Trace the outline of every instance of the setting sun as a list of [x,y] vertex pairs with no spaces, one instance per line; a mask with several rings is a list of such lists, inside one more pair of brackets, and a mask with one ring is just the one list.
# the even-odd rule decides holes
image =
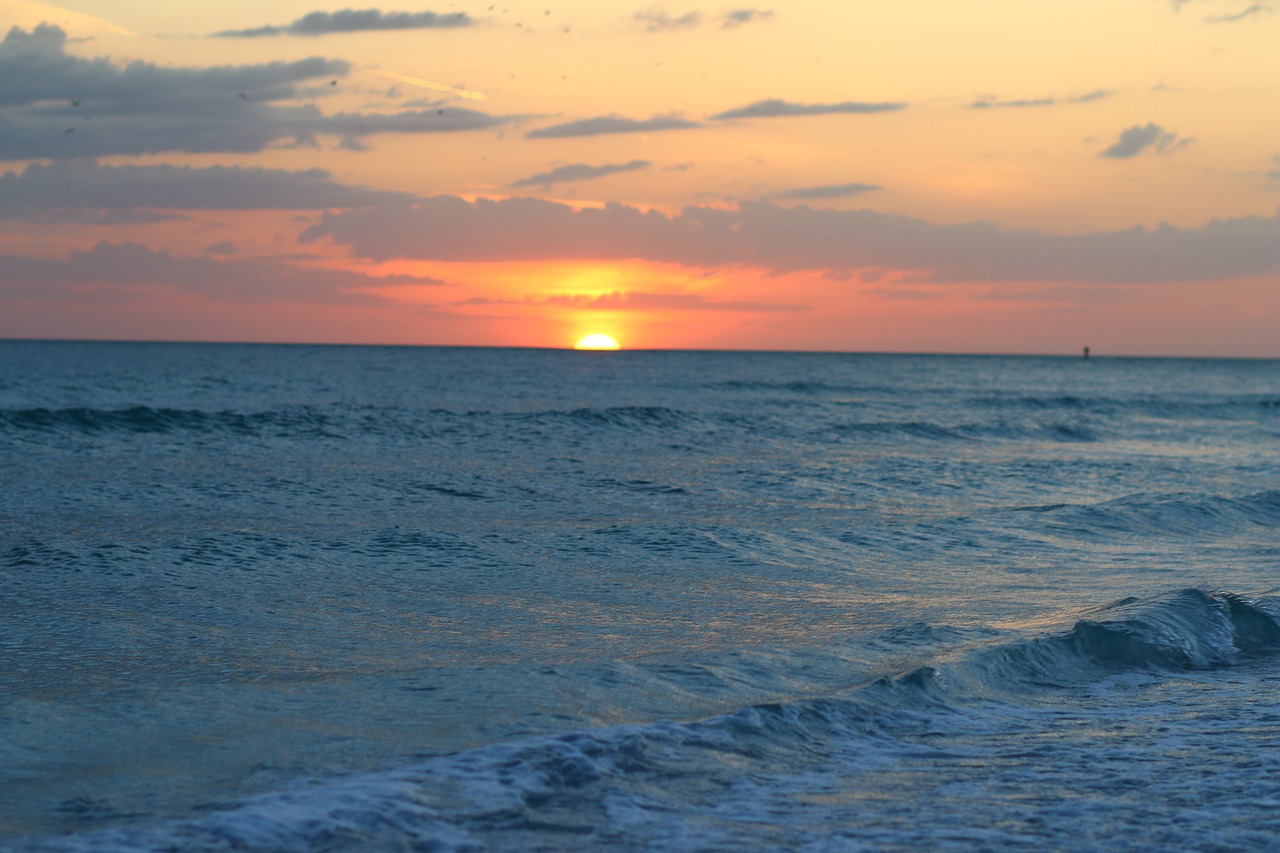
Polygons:
[[575,345],[575,349],[582,350],[618,350],[620,347],[619,343],[613,338],[607,335],[599,333],[594,333],[586,336],[579,340]]

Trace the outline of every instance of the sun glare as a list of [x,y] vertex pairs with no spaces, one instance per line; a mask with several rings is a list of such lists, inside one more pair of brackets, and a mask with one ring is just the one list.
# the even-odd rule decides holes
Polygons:
[[620,347],[619,343],[613,338],[607,335],[599,333],[594,333],[586,336],[579,340],[575,345],[575,349],[580,350],[618,350]]

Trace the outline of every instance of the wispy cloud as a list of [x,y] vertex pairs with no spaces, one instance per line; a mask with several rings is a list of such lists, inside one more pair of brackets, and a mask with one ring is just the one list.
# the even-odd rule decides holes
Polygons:
[[1172,152],[1191,144],[1191,139],[1180,138],[1176,132],[1167,131],[1152,122],[1142,126],[1135,125],[1122,131],[1117,141],[1101,152],[1100,156],[1113,159],[1126,159],[1135,157],[1147,150],[1153,150],[1160,153]]
[[780,303],[767,303],[710,299],[699,294],[658,293],[638,291],[615,291],[600,295],[564,294],[518,299],[498,299],[476,297],[454,303],[458,307],[477,305],[555,305],[587,310],[619,311],[700,311],[755,312],[792,312],[809,310],[808,306]]
[[702,23],[702,15],[698,12],[691,12],[678,16],[673,16],[658,8],[653,8],[636,12],[632,17],[633,21],[651,33],[681,31],[695,28]]
[[467,27],[474,23],[466,13],[439,14],[428,11],[414,13],[400,12],[382,12],[376,9],[358,10],[349,9],[330,13],[321,11],[312,12],[286,25],[260,27],[248,29],[222,31],[214,34],[218,37],[245,38],[288,35],[313,37],[341,33]]
[[1058,102],[1053,98],[1039,98],[1037,99],[1028,99],[1001,101],[999,100],[981,99],[970,104],[970,108],[975,109],[1010,108],[1014,108],[1052,105]]
[[778,312],[791,312],[809,310],[805,305],[715,300],[696,294],[671,294],[616,291],[596,296],[572,295],[558,295],[547,297],[544,301],[549,304],[561,305],[590,310],[623,311],[635,310],[682,311]]
[[637,120],[611,114],[610,115],[573,121],[535,130],[526,134],[526,138],[562,138],[631,133],[640,133],[697,128],[703,125],[675,115],[655,116],[646,120]]
[[635,160],[622,164],[607,164],[596,166],[585,164],[569,164],[513,182],[508,186],[515,187],[547,187],[559,183],[591,180],[609,175],[648,169],[652,165],[650,161],[642,160]]
[[750,8],[732,10],[724,14],[721,19],[721,29],[733,29],[745,24],[764,21],[772,18],[774,13],[770,10],[762,10]]
[[712,21],[718,22],[721,29],[734,29],[747,24],[765,21],[773,17],[773,11],[750,8],[733,9],[708,20],[702,13],[695,11],[679,15],[671,15],[659,7],[653,7],[633,14],[632,21],[651,33],[665,33],[692,30]]
[[901,110],[907,107],[907,103],[889,102],[855,102],[851,101],[833,104],[805,104],[793,103],[778,99],[765,99],[743,107],[729,110],[713,115],[712,119],[720,120],[744,118],[763,118],[841,114],[867,114]]
[[1084,94],[1072,97],[1068,99],[1068,103],[1086,103],[1104,99],[1114,96],[1116,94],[1113,90],[1100,89],[1096,89]]
[[1229,23],[1239,21],[1262,14],[1269,14],[1275,12],[1271,6],[1260,4],[1253,4],[1236,13],[1207,17],[1206,21],[1214,23]]
[[1097,89],[1083,94],[1064,98],[1049,97],[1003,100],[992,98],[982,98],[970,104],[970,108],[978,109],[1018,108],[1049,106],[1063,104],[1080,104],[1092,102],[1112,97],[1115,93],[1109,90]]
[[[1275,0],[1263,0],[1263,2],[1256,2],[1234,12],[1207,16],[1204,21],[1211,23],[1227,23],[1240,21],[1263,14],[1268,14],[1275,11]],[[1224,5],[1239,6],[1238,0],[1170,0],[1175,11],[1181,11],[1184,6],[1194,5],[1198,7],[1206,5],[1211,2],[1218,6]]]
[[873,184],[854,182],[854,183],[820,186],[794,189],[777,194],[773,198],[801,200],[815,200],[839,198],[854,196],[881,190],[881,186]]

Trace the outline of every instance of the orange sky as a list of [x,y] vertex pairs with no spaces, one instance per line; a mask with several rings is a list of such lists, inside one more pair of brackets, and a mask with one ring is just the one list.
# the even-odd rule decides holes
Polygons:
[[591,331],[612,334],[624,347],[994,352],[1035,351],[1280,357],[1280,62],[1280,2],[1085,0],[1070,3],[844,4],[797,0],[782,7],[509,2],[356,9],[305,2],[228,2],[201,9],[123,0],[44,3],[0,0],[0,218],[0,336],[567,346]]

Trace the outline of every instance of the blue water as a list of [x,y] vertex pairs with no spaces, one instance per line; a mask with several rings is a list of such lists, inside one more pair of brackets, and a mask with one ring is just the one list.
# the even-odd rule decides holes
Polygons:
[[0,848],[8,850],[562,850],[1273,849],[1280,834],[1280,374],[1277,361],[527,350],[0,342]]

